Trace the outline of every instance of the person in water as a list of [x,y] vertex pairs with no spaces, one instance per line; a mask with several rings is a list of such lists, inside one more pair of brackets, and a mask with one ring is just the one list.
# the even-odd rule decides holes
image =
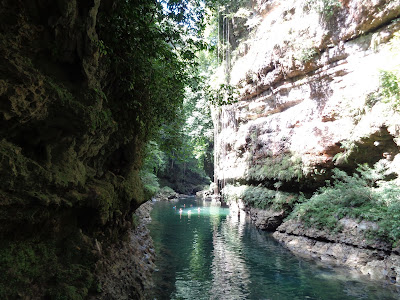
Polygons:
[[183,211],[182,208],[179,209],[180,215]]

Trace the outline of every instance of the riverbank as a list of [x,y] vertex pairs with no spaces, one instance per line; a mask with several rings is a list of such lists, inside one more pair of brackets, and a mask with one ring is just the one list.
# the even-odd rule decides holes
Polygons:
[[151,220],[150,213],[152,209],[152,202],[148,201],[140,206],[133,215],[133,221],[136,227],[129,233],[126,241],[122,241],[110,248],[104,249],[98,248],[99,252],[107,253],[104,259],[100,260],[96,267],[99,279],[99,284],[98,288],[101,293],[97,296],[91,298],[91,300],[99,299],[120,300],[136,299],[143,300],[148,299],[149,291],[153,288],[152,275],[155,268],[154,262],[155,258],[155,253],[152,239],[147,225]]
[[373,236],[365,239],[365,234],[377,225],[372,222],[363,221],[359,222],[351,219],[341,219],[339,224],[343,227],[340,232],[335,232],[308,227],[300,222],[293,220],[284,221],[284,212],[250,208],[236,203],[232,205],[234,212],[243,213],[252,221],[257,228],[268,231],[273,232],[273,237],[293,253],[300,256],[317,260],[327,264],[342,266],[347,267],[361,274],[366,275],[373,280],[384,281],[396,285],[400,285],[400,247],[392,248],[392,245]]

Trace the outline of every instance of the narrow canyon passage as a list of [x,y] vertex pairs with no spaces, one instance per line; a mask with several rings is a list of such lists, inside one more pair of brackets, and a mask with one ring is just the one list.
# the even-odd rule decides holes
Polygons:
[[[400,0],[0,0],[0,300],[101,300],[198,299],[400,299]],[[187,195],[198,195],[226,202],[230,209],[199,202]],[[154,198],[166,201],[155,201],[150,232],[146,226]]]
[[156,271],[153,276],[155,285],[153,299],[277,299],[281,300],[288,299],[398,299],[395,287],[371,281],[360,275],[350,274],[348,269],[334,267],[308,259],[297,257],[277,242],[270,233],[259,230],[246,219],[210,202],[191,197],[169,202],[158,201],[153,205],[152,220],[149,226],[157,255],[156,262]]

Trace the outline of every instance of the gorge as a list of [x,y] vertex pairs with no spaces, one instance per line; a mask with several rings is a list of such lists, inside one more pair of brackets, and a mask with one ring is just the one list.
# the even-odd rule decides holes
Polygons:
[[73,0],[0,0],[0,299],[149,299],[156,256],[147,225],[152,204],[149,200],[155,195],[169,202],[180,194],[193,194],[200,191],[228,204],[231,216],[248,216],[258,228],[271,234],[245,229],[259,240],[268,235],[268,245],[274,239],[297,255],[331,264],[348,267],[371,279],[396,287],[400,280],[400,0],[249,0],[221,1]]

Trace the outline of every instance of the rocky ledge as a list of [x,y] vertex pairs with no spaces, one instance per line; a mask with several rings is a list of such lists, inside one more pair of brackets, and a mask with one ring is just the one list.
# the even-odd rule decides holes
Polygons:
[[250,208],[248,207],[244,209],[255,225],[262,230],[272,231],[276,230],[286,216],[286,214],[284,210],[279,211],[271,210],[265,210],[254,208]]
[[365,234],[377,225],[372,222],[358,222],[354,220],[345,218],[339,221],[341,226],[340,231],[336,232],[308,228],[299,222],[292,220],[285,222],[277,228],[273,235],[277,240],[294,253],[304,256],[319,259],[324,262],[349,267],[358,271],[374,280],[382,280],[389,281],[396,284],[400,283],[400,247],[392,248],[391,245],[373,236],[365,238]]

